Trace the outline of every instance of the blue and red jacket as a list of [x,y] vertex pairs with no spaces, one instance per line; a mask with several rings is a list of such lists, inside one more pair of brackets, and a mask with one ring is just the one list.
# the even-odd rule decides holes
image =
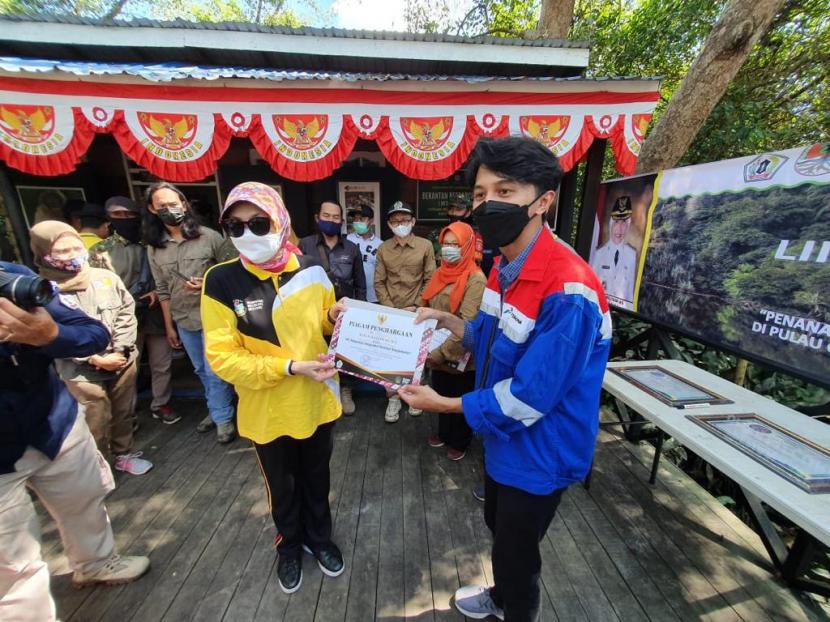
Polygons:
[[498,282],[499,264],[491,270],[478,317],[468,326],[465,343],[473,342],[478,389],[462,397],[464,415],[471,428],[484,439],[486,472],[494,481],[540,495],[547,494],[585,478],[591,465],[598,428],[599,395],[611,343],[611,319],[603,289],[593,270],[567,245],[544,233],[537,240],[517,278],[503,293]]

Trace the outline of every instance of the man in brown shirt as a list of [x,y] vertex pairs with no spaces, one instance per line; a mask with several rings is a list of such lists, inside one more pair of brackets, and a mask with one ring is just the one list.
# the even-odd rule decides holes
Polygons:
[[[392,206],[387,216],[387,222],[394,235],[392,239],[385,241],[378,250],[374,284],[379,304],[396,308],[415,311],[420,303],[423,291],[436,269],[435,255],[432,244],[428,240],[412,235],[415,219],[412,207],[398,200]],[[398,421],[401,404],[398,394],[391,394],[384,419],[391,423]],[[417,416],[423,411],[410,408],[410,415]]]

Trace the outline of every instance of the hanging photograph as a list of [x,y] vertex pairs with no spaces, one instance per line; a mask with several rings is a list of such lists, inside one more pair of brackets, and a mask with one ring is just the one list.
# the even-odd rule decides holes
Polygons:
[[68,223],[68,215],[65,210],[70,202],[86,202],[84,188],[71,187],[17,186],[18,195],[26,223],[27,228],[31,228],[34,224],[46,220],[57,220]]
[[380,225],[381,221],[380,206],[380,182],[338,182],[338,193],[339,201],[344,210],[346,217],[343,224],[343,232],[347,234],[347,225],[349,213],[354,210],[358,210],[364,205],[370,206],[374,212],[374,222],[375,232],[379,235],[381,230]]

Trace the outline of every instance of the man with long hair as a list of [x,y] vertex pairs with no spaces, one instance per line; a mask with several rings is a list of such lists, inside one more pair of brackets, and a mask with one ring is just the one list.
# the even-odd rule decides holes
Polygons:
[[183,193],[171,183],[159,182],[147,188],[143,228],[145,241],[148,245],[148,257],[163,315],[167,339],[172,348],[185,349],[204,387],[209,414],[197,426],[197,432],[207,432],[216,426],[218,443],[230,443],[236,436],[234,421],[234,389],[215,375],[205,361],[204,342],[200,312],[200,298],[203,276],[207,269],[224,259],[227,252],[225,241],[218,232],[200,225]]

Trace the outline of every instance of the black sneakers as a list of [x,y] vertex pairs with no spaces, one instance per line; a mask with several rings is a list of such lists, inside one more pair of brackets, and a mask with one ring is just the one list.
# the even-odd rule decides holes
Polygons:
[[300,588],[302,581],[302,565],[300,556],[294,557],[289,557],[280,555],[278,559],[278,564],[277,571],[279,584],[281,588],[285,593],[290,594],[295,592]]
[[342,574],[345,569],[343,558],[339,548],[333,543],[329,542],[328,544],[318,547],[314,550],[304,544],[303,549],[305,552],[315,557],[322,572],[329,577],[336,577]]

